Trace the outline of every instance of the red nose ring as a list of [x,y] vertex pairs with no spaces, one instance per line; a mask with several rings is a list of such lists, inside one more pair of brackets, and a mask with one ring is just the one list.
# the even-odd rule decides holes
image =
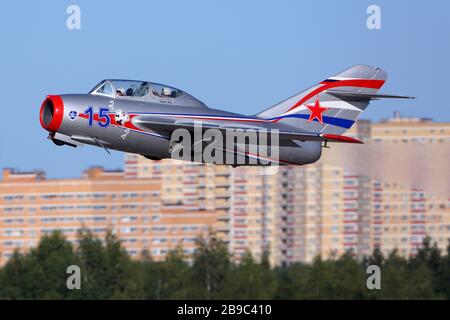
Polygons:
[[40,109],[40,122],[42,127],[47,130],[51,132],[56,132],[59,128],[62,122],[63,117],[64,113],[64,106],[63,101],[61,97],[57,95],[48,95],[46,99],[43,102]]

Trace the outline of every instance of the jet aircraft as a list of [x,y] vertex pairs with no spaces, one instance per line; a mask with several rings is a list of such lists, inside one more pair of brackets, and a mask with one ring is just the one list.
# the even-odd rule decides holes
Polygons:
[[[243,158],[244,162],[226,164],[235,165],[261,165],[263,161],[255,162],[250,160],[263,160],[265,164],[279,164],[302,165],[316,162],[321,156],[322,148],[333,142],[348,143],[363,143],[358,140],[345,134],[354,124],[359,115],[368,107],[370,101],[385,98],[411,98],[413,97],[381,94],[377,91],[385,84],[387,73],[378,67],[363,65],[357,65],[346,70],[288,98],[255,115],[245,115],[211,108],[186,92],[170,86],[146,81],[106,79],[102,81],[87,94],[48,95],[40,107],[40,123],[49,133],[48,138],[56,144],[76,147],[86,144],[104,148],[108,153],[110,149],[139,154],[153,160],[158,160],[173,157],[175,145],[186,138],[172,139],[178,128],[193,134],[194,138],[189,143],[191,149],[182,151],[190,156],[189,161],[197,161],[194,153],[204,149],[206,143],[215,139],[205,138],[207,130],[214,130],[215,134],[225,134],[231,130],[246,135],[248,131],[259,133],[276,132],[277,157],[266,154],[249,152],[249,144],[263,144],[268,145],[274,141],[263,140],[260,136],[252,143],[249,139],[245,140],[246,147],[235,147],[236,141],[231,148],[216,143],[213,153],[221,153]],[[200,135],[194,135],[196,128],[200,128]],[[211,162],[200,157],[200,162]]]

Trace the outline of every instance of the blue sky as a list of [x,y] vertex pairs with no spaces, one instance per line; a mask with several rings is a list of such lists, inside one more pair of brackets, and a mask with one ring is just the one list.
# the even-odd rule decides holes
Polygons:
[[[446,97],[450,66],[450,1],[439,1],[289,1],[86,1],[10,1],[3,3],[0,13],[1,58],[0,62],[3,120],[3,133],[0,137],[0,167],[14,167],[22,170],[45,169],[50,177],[74,177],[90,165],[100,165],[110,168],[122,168],[124,155],[118,152],[108,155],[101,148],[87,147],[77,149],[56,147],[46,139],[47,134],[39,125],[38,116],[39,106],[47,93],[85,93],[102,78],[136,78],[169,84],[189,92],[210,106],[248,114],[252,114],[354,64],[374,64],[386,70],[390,76],[383,92],[418,96],[416,101],[382,101],[373,103],[363,116],[374,120],[390,116],[395,109],[406,115],[431,117],[439,121],[450,121],[450,107]],[[381,7],[382,29],[369,31],[366,26],[367,6],[375,3]],[[81,30],[70,31],[66,27],[66,9],[71,3],[81,7]]]

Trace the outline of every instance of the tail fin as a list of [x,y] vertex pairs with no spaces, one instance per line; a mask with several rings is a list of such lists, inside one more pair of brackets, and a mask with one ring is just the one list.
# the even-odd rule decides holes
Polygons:
[[362,65],[357,65],[323,81],[309,89],[306,90],[273,106],[257,115],[259,117],[268,119],[310,132],[325,134],[331,134],[340,135],[352,127],[358,116],[365,110],[372,99],[377,99],[381,97],[395,97],[391,96],[377,95],[377,91],[382,87],[387,78],[387,73],[377,67]]

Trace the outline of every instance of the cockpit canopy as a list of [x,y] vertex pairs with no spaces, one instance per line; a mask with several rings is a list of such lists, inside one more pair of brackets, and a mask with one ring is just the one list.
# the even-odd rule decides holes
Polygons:
[[125,99],[158,103],[179,105],[184,106],[206,107],[202,102],[190,95],[178,89],[165,85],[146,81],[130,80],[116,80],[111,79],[107,80],[103,80],[90,91],[88,94],[104,96],[112,98]]

